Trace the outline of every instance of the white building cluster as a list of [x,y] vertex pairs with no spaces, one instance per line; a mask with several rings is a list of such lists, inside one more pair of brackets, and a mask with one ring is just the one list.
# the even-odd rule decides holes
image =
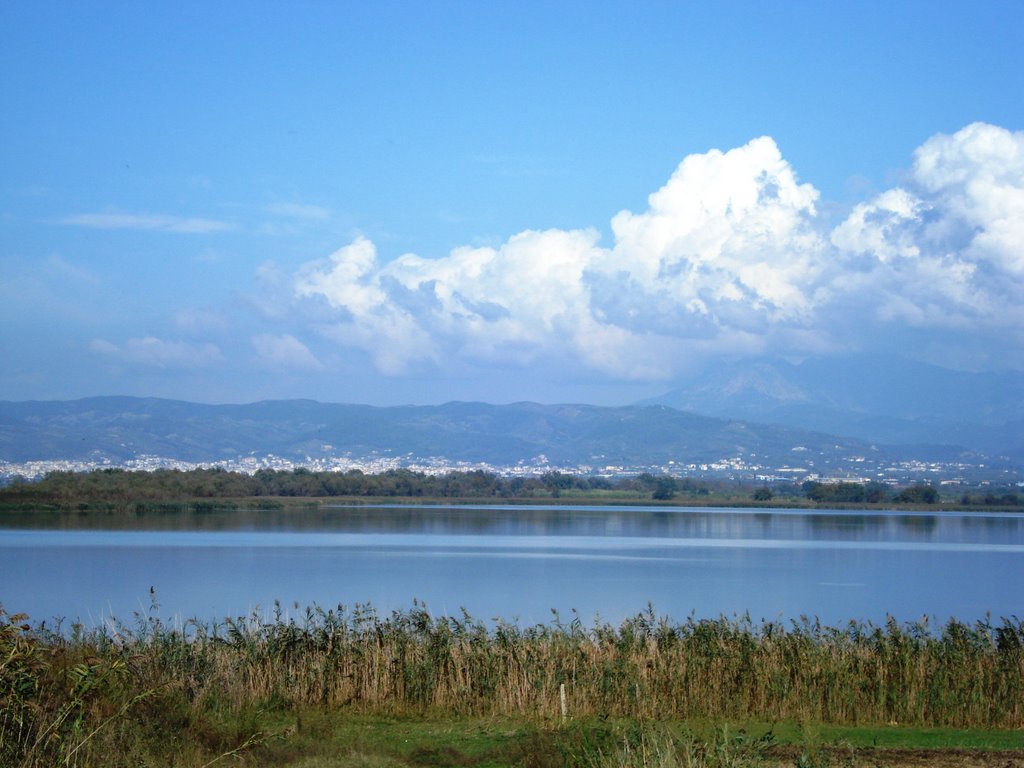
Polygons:
[[264,470],[292,471],[301,468],[316,472],[346,472],[356,470],[370,475],[401,469],[435,475],[458,471],[481,471],[507,477],[536,477],[552,471],[584,476],[627,477],[646,473],[679,477],[705,478],[764,483],[801,483],[807,481],[879,482],[892,485],[909,482],[927,481],[947,485],[984,481],[1014,483],[1022,479],[1016,470],[987,467],[984,463],[907,461],[891,462],[857,455],[841,458],[816,457],[804,446],[794,446],[790,452],[800,457],[799,462],[774,465],[756,459],[755,455],[735,455],[708,462],[697,463],[674,459],[660,464],[635,465],[603,463],[596,459],[593,464],[555,465],[544,456],[510,465],[452,460],[442,457],[420,457],[410,453],[401,455],[374,454],[358,457],[347,455],[321,457],[287,458],[272,454],[204,462],[192,462],[145,454],[122,462],[104,458],[76,460],[47,460],[13,463],[0,461],[0,481],[7,482],[16,477],[33,480],[55,471],[78,472],[118,468],[130,471],[188,470],[216,468],[249,474]]

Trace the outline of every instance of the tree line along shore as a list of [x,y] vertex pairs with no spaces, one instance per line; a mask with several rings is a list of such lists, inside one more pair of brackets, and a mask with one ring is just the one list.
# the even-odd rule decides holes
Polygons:
[[401,469],[369,474],[358,471],[263,470],[250,474],[214,469],[136,471],[106,469],[83,472],[55,471],[31,482],[17,477],[0,489],[0,506],[52,506],[64,509],[100,505],[129,508],[133,503],[241,499],[319,499],[332,498],[410,500],[465,500],[503,502],[574,503],[663,503],[687,505],[827,506],[842,505],[860,506],[901,505],[911,507],[1024,508],[1024,497],[1015,486],[986,487],[944,495],[932,485],[919,483],[897,489],[877,482],[810,482],[769,486],[648,474],[619,478],[591,477],[553,471],[536,477],[507,477],[483,471],[454,471],[437,475]]

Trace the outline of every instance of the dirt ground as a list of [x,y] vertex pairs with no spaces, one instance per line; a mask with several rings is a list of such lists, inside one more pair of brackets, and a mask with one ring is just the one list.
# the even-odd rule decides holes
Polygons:
[[[815,768],[914,768],[1024,768],[1024,743],[1020,750],[924,749],[898,749],[864,748],[822,750],[809,764]],[[802,752],[799,748],[781,747],[772,750],[772,757],[778,757],[780,767],[797,765]]]

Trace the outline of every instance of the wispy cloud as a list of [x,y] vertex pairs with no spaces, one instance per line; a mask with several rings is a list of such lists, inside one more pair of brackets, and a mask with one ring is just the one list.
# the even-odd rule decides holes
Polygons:
[[222,312],[207,308],[185,308],[175,313],[173,320],[178,331],[188,336],[198,337],[227,332],[230,323]]
[[309,204],[289,203],[276,203],[265,206],[265,211],[273,215],[289,218],[305,220],[315,220],[319,221],[329,218],[330,214],[329,210],[323,207]]
[[452,360],[530,364],[546,358],[599,371],[611,377],[647,380],[671,376],[696,357],[769,353],[805,355],[832,349],[903,344],[907,334],[925,334],[936,349],[988,349],[993,361],[1024,346],[1024,135],[981,123],[924,142],[902,184],[856,207],[832,230],[817,209],[819,192],[800,180],[771,137],[763,137],[726,152],[715,150],[686,157],[641,213],[622,211],[612,219],[613,245],[601,248],[596,230],[524,231],[493,247],[460,247],[441,259],[427,259],[409,254],[384,264],[371,241],[361,237],[323,260],[306,264],[294,277],[295,298],[327,304],[336,315],[319,329],[327,339],[368,352],[381,372],[396,375],[417,364],[445,365]]
[[475,162],[490,169],[495,175],[507,177],[549,177],[558,175],[562,173],[548,164],[531,157],[507,155],[474,155],[471,159]]
[[293,336],[286,334],[279,335],[261,334],[252,337],[250,341],[257,355],[259,364],[264,367],[281,370],[319,370],[324,367],[320,362],[304,344]]
[[92,271],[86,268],[68,261],[57,254],[52,254],[46,261],[49,272],[53,275],[62,277],[75,282],[83,282],[92,284],[96,284],[100,282],[99,277]]
[[62,224],[98,229],[123,229],[155,231],[189,234],[205,234],[233,229],[234,225],[228,222],[210,219],[151,214],[116,213],[105,212],[72,214],[61,219]]
[[185,342],[164,340],[150,336],[141,338],[130,338],[122,346],[103,339],[94,339],[89,346],[91,350],[99,354],[126,362],[143,366],[163,369],[202,368],[221,363],[225,358],[217,345],[206,343],[189,344]]

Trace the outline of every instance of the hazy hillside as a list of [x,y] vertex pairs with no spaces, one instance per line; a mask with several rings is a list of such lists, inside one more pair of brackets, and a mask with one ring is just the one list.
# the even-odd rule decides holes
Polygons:
[[[61,458],[79,459],[105,457],[120,460],[148,454],[193,461],[237,458],[251,454],[298,458],[327,455],[442,456],[452,460],[482,461],[508,465],[545,455],[551,463],[636,465],[672,461],[705,462],[736,455],[754,456],[759,463],[784,464],[793,460],[793,447],[802,446],[808,454],[826,457],[869,453],[878,457],[908,455],[906,451],[881,449],[860,441],[801,430],[700,416],[659,405],[610,408],[580,405],[449,403],[444,405],[379,408],[359,405],[326,404],[305,400],[263,402],[246,405],[203,405],[169,400],[110,397],[63,402],[0,402],[0,459],[13,462]],[[960,449],[915,449],[914,456],[935,455],[956,456]]]

